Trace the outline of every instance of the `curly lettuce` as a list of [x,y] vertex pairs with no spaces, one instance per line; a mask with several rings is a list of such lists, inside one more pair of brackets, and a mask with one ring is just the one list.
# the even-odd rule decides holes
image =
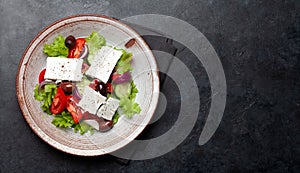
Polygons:
[[133,83],[135,82],[131,82],[131,92],[129,96],[127,96],[120,98],[120,106],[122,113],[126,115],[127,118],[132,118],[133,115],[137,113],[140,113],[141,110],[139,104],[135,102],[136,94],[138,93],[138,89],[137,89],[135,84]]
[[55,84],[46,84],[44,87],[44,89],[41,89],[39,93],[38,88],[38,84],[36,84],[34,91],[34,98],[39,101],[42,101],[42,103],[41,107],[43,111],[49,114],[51,114],[50,108],[52,103],[52,99],[53,99],[56,93],[57,89],[57,85]]
[[102,36],[97,32],[93,32],[86,38],[85,39],[87,44],[89,48],[89,55],[93,56],[100,48],[106,44],[106,41],[104,37]]
[[53,120],[52,121],[52,125],[53,123],[56,127],[63,128],[73,128],[74,132],[78,133],[77,132],[79,131],[81,135],[89,131],[92,135],[93,133],[93,127],[83,122],[78,123],[76,124],[73,120],[72,116],[71,115],[68,111],[64,111],[60,114],[55,115]]
[[53,39],[55,40],[50,44],[45,44],[43,50],[43,52],[49,56],[50,57],[67,57],[68,55],[68,49],[65,45],[65,38],[64,38],[60,35],[59,35]]
[[117,72],[118,74],[122,74],[128,71],[131,71],[133,69],[131,65],[132,55],[132,53],[128,53],[124,50],[122,50],[123,53],[118,61],[116,65]]

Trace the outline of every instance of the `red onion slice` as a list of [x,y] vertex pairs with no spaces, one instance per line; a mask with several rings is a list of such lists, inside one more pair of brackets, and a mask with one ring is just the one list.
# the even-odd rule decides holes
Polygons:
[[83,62],[81,70],[82,75],[83,74],[88,70],[89,66],[87,63]]
[[113,127],[113,121],[111,120],[106,120],[101,117],[96,116],[98,115],[91,114],[87,112],[86,111],[83,115],[83,120],[87,121],[86,122],[91,121],[93,121],[91,120],[96,121],[97,124],[93,126],[95,129],[100,131],[101,132],[105,132],[109,130]]
[[72,96],[73,96],[75,100],[80,101],[82,97],[80,93],[79,92],[77,87],[75,87],[73,91]]
[[87,57],[89,53],[89,50],[87,45],[85,44],[80,54],[79,58],[82,58],[83,59]]
[[46,80],[42,81],[40,84],[39,82],[38,93],[40,93],[41,89],[45,86],[43,85],[50,84],[56,84],[54,81],[50,80]]
[[131,81],[131,75],[129,71],[122,74],[122,75],[115,79],[113,81],[114,84],[119,84]]

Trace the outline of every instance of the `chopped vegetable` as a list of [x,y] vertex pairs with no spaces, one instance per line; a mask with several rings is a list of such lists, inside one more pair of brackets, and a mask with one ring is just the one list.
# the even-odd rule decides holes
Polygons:
[[106,44],[106,41],[104,37],[98,34],[100,33],[97,32],[93,32],[85,39],[86,41],[86,45],[87,43],[89,50],[89,54],[87,59],[89,64],[90,62],[90,65],[92,61],[93,61],[95,53],[103,46]]
[[73,119],[72,118],[72,117],[69,112],[65,111],[64,111],[60,114],[55,115],[53,120],[52,123],[53,124],[57,127],[63,127],[61,128],[71,127],[74,123]]
[[46,70],[45,68],[40,72],[38,80],[40,84],[43,80],[44,82],[44,77]]
[[118,61],[116,65],[117,72],[118,74],[122,74],[128,71],[132,70],[131,63],[132,57],[132,53],[128,53],[124,50],[122,50],[123,53],[121,57]]
[[45,88],[39,92],[38,91],[38,84],[37,84],[34,90],[34,96],[36,100],[41,101],[43,102],[41,106],[42,110],[47,113],[50,114],[51,114],[50,108],[52,101],[52,100],[56,93],[57,87],[55,84],[47,84],[43,87]]
[[54,114],[58,114],[62,112],[63,112],[66,107],[67,99],[65,94],[62,88],[57,88],[56,94],[55,95],[52,101],[52,103],[50,109],[51,113]]
[[103,46],[106,44],[106,41],[104,37],[98,34],[100,33],[97,32],[93,32],[85,39],[87,44],[89,48],[89,51],[90,55],[94,55],[96,51],[97,51]]
[[69,97],[67,100],[66,107],[68,111],[69,111],[72,116],[73,120],[75,124],[80,123],[78,122],[82,119],[83,115],[83,114],[80,108],[76,103],[76,101],[72,98],[74,97],[70,96]]
[[117,123],[120,116],[118,112],[116,112],[113,117],[112,122],[113,120],[113,124],[116,124]]
[[122,74],[117,77],[115,76],[117,75],[113,75],[113,79],[114,77],[113,82],[115,84],[119,84],[123,83],[130,82],[132,78],[131,79],[131,75],[130,71],[128,71]]
[[69,49],[68,58],[79,58],[82,51],[84,47],[85,43],[86,42],[84,38],[77,38],[76,41],[75,47],[73,49]]
[[82,135],[87,132],[90,131],[90,134],[93,134],[93,127],[87,124],[87,123],[82,122],[80,123],[71,125],[73,126],[71,127],[75,130],[73,131],[76,132],[80,131],[81,136]]
[[92,127],[87,124],[83,122],[76,124],[74,122],[71,115],[68,111],[64,111],[60,114],[55,115],[53,120],[52,121],[52,125],[53,123],[56,127],[65,128],[69,127],[70,128],[74,128],[74,132],[76,132],[80,131],[80,134],[83,134],[89,131],[90,131],[91,134],[93,134],[93,130]]
[[65,40],[61,35],[57,35],[59,36],[55,37],[53,43],[49,44],[45,44],[43,50],[44,53],[51,57],[61,57],[59,56],[67,57],[68,55],[68,49],[65,45]]
[[120,106],[122,113],[124,113],[125,114],[127,118],[132,118],[133,115],[137,113],[140,113],[141,110],[139,104],[135,102],[136,95],[138,91],[134,83],[132,81],[131,84],[131,94],[128,96],[127,96],[120,98]]
[[113,88],[112,84],[108,82],[107,84],[106,82],[106,92],[108,93],[112,93],[113,92]]
[[119,98],[128,97],[131,93],[132,88],[131,86],[131,82],[126,82],[128,83],[125,83],[114,85],[114,91],[115,95]]
[[86,76],[83,76],[81,81],[76,83],[77,88],[80,95],[82,95],[84,91],[85,86],[89,85],[91,82]]

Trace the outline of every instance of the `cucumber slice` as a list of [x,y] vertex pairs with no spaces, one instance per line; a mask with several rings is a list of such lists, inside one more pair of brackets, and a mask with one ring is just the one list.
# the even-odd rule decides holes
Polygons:
[[89,54],[87,58],[87,63],[91,65],[94,59],[94,55]]
[[85,86],[89,85],[91,81],[85,76],[83,76],[81,81],[76,84],[78,90],[81,95],[83,95],[84,90]]
[[131,82],[127,82],[127,83],[118,84],[114,85],[114,91],[115,95],[119,98],[128,97],[131,93]]

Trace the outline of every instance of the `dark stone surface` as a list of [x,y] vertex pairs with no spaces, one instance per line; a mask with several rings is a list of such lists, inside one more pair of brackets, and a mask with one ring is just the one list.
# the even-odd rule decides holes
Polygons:
[[[0,82],[0,119],[1,123],[0,132],[0,172],[141,172],[300,172],[299,163],[300,139],[299,135],[300,113],[300,25],[299,2],[290,0],[284,1],[252,1],[248,0],[234,1],[184,1],[180,0],[156,1],[139,1],[135,0],[123,1],[87,1],[81,0],[77,2],[57,1],[51,1],[43,2],[35,0],[0,0],[0,30],[1,40],[0,49],[1,55]],[[174,150],[158,158],[141,161],[130,161],[119,159],[109,155],[97,157],[82,157],[74,156],[58,151],[44,142],[34,134],[22,116],[16,98],[15,79],[19,61],[27,45],[41,29],[58,19],[79,13],[94,13],[107,15],[121,19],[129,16],[148,13],[169,15],[186,21],[194,26],[204,34],[212,44],[220,58],[225,72],[227,83],[227,104],[221,124],[212,138],[203,146],[198,146],[198,140],[207,116],[210,102],[210,88],[208,79],[204,69],[195,56],[187,49],[178,48],[176,55],[191,71],[197,80],[201,101],[201,105],[198,120],[189,137]],[[172,103],[168,104],[167,111],[157,123],[150,125],[140,137],[149,138],[162,134],[162,130],[168,130],[176,118],[178,111],[176,105],[180,104],[180,99],[173,98],[176,86],[171,80],[166,80],[161,90]]]

